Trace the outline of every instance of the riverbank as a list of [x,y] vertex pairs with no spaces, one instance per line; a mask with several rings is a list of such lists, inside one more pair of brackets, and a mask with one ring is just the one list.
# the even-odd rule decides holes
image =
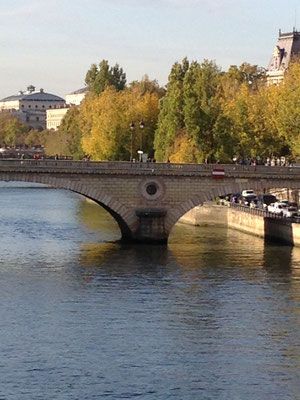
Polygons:
[[300,247],[300,223],[293,223],[286,219],[277,219],[260,215],[249,209],[246,211],[224,206],[220,206],[212,203],[207,203],[202,206],[196,207],[183,216],[179,221],[183,223],[199,226],[219,225],[223,226],[256,236],[272,240],[280,241],[288,244]]

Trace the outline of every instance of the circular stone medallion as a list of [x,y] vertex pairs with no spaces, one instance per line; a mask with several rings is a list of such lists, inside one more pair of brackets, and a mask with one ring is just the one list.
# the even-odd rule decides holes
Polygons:
[[163,192],[164,192],[163,187],[163,185],[156,179],[150,179],[141,183],[141,190],[143,197],[147,199],[148,200],[155,200],[162,196]]

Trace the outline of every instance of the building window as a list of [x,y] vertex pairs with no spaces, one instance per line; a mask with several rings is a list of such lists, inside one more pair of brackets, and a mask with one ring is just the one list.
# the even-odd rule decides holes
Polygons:
[[31,105],[29,105],[28,108],[31,108]]
[[49,108],[51,109],[52,107],[50,104]]
[[36,110],[38,107],[38,105],[35,105]]
[[39,117],[36,117],[36,121],[39,121]]
[[45,108],[44,104],[43,106],[42,104],[42,108]]

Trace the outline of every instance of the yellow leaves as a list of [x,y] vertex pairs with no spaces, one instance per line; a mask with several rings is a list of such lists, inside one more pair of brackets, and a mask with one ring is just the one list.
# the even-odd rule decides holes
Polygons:
[[[103,91],[99,96],[87,98],[81,108],[81,127],[83,132],[82,145],[84,151],[92,156],[93,159],[104,160],[129,160],[131,149],[131,137],[133,140],[132,147],[135,155],[140,143],[139,136],[137,131],[139,123],[142,119],[145,123],[144,136],[144,151],[149,151],[152,146],[153,139],[153,135],[158,115],[158,94],[145,92],[144,96],[135,90],[129,90],[118,91],[110,87]],[[136,128],[133,133],[130,129],[131,120],[135,122]]]
[[169,160],[174,163],[196,163],[199,158],[199,150],[193,139],[189,137],[186,131],[181,131],[175,138],[172,154],[170,155]]

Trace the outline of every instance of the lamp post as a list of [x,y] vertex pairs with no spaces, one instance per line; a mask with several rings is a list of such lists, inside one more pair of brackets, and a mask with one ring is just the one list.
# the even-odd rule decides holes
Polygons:
[[140,131],[140,150],[138,152],[139,156],[139,160],[140,162],[142,161],[143,149],[143,130],[145,126],[144,122],[145,121],[141,120],[139,125],[141,133]]
[[132,121],[130,125],[131,135],[131,141],[130,156],[130,160],[132,163],[133,157],[133,132],[135,128],[135,125],[133,121]]
[[[142,161],[143,150],[143,130],[145,126],[145,124],[143,120],[141,120],[139,124],[140,134],[140,142],[139,149],[137,152],[139,156],[139,161]],[[130,161],[133,161],[133,134],[136,128],[134,121],[132,121],[130,125],[131,137],[130,157]]]

